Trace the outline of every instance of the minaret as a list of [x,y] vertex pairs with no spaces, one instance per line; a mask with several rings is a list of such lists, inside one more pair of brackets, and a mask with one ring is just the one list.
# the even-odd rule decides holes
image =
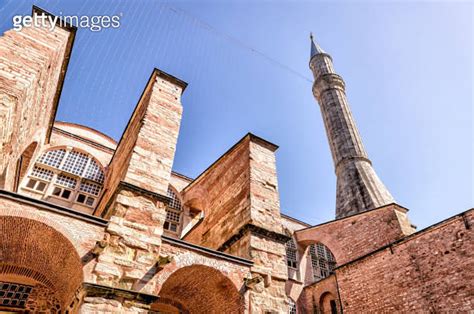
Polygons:
[[336,209],[336,218],[341,218],[379,207],[395,201],[375,172],[365,150],[360,136],[349,107],[345,92],[345,84],[342,78],[334,70],[331,56],[322,50],[314,41],[311,34],[311,54],[309,66],[314,76],[313,93],[319,103],[334,163],[337,180]]

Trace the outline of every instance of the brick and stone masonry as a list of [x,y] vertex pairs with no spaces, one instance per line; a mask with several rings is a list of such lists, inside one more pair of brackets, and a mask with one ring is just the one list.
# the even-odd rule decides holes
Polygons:
[[[345,98],[343,81],[334,71],[331,58],[313,42],[310,65],[315,77],[313,91],[320,104],[338,177],[337,198],[337,219],[312,226],[280,213],[275,151],[278,146],[249,133],[195,179],[172,172],[183,108],[180,100],[187,83],[158,69],[154,69],[119,142],[95,130],[71,123],[53,122],[76,30],[69,26],[48,31],[40,28],[26,28],[20,32],[7,31],[0,39],[0,196],[0,311],[92,313],[281,313],[299,313],[470,312],[474,308],[472,239],[473,209],[416,233],[408,218],[408,210],[396,204],[373,170],[362,143]],[[57,195],[45,195],[62,184],[47,178],[48,171],[55,171],[81,184],[76,193],[83,193],[82,183],[93,184],[97,182],[39,160],[44,153],[67,147],[71,151],[87,154],[106,175],[94,205],[79,204],[75,195],[66,202]],[[294,260],[287,264],[287,242],[291,239]],[[179,222],[175,231],[164,228],[171,218]],[[43,179],[33,172],[36,165],[44,168]],[[43,189],[33,189],[37,181],[43,181]],[[33,14],[46,13],[35,7]],[[328,270],[328,261],[336,268]]]

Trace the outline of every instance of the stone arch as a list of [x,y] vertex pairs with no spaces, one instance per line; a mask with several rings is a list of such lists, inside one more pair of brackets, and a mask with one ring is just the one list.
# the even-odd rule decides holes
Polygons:
[[168,306],[174,304],[176,309],[184,312],[197,313],[244,313],[244,302],[243,297],[239,292],[232,281],[217,269],[208,266],[197,264],[180,268],[171,274],[164,283],[159,292],[160,300],[167,300],[163,302],[158,301],[151,309],[158,309],[165,304]]
[[208,199],[209,199],[207,190],[201,187],[197,187],[189,190],[187,191],[185,188],[183,195],[182,194],[183,200],[183,204],[191,209],[198,211],[205,212],[208,206]]
[[22,181],[26,174],[31,164],[31,162],[38,146],[38,142],[32,142],[27,147],[20,156],[17,161],[16,170],[14,189],[16,191],[18,191],[19,183]]
[[330,249],[336,260],[337,264],[343,263],[345,254],[343,249],[336,239],[335,239],[330,235],[324,232],[318,231],[320,230],[315,230],[314,232],[296,233],[297,234],[296,238],[297,242],[304,250],[306,255],[311,244],[321,243]]
[[62,312],[72,302],[83,281],[83,273],[81,260],[72,243],[61,233],[50,226],[36,220],[15,216],[0,216],[0,281],[32,287],[32,294],[41,308],[29,309],[33,311],[41,310]]
[[320,297],[318,307],[319,305],[319,310],[321,314],[337,314],[337,305],[335,296],[330,292],[324,292]]
[[85,154],[91,157],[98,165],[102,171],[106,174],[106,167],[95,154],[87,150],[80,147],[72,146],[70,145],[61,144],[57,145],[47,145],[43,146],[39,153],[37,154],[38,158],[39,159],[41,155],[48,152],[49,151],[63,149],[72,148],[72,150]]

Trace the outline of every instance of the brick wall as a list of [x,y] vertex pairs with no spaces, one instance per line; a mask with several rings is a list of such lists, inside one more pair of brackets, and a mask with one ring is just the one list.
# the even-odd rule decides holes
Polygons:
[[166,195],[171,174],[171,170],[174,157],[182,112],[181,99],[181,94],[186,86],[185,83],[155,68],[146,87],[124,132],[109,166],[108,177],[105,183],[106,191],[101,202],[98,206],[97,214],[101,216],[111,199],[121,180],[151,192]]
[[75,34],[75,29],[69,28],[61,28],[57,26],[52,32],[45,28],[24,28],[19,32],[12,30],[6,32],[0,39],[0,123],[2,127],[0,131],[0,177],[5,189],[12,190],[14,183],[16,162],[24,150],[33,142],[37,142],[41,145],[49,134],[56,109]]
[[474,276],[472,270],[474,266],[474,248],[472,238],[472,228],[474,224],[474,209],[464,213],[418,233],[390,247],[377,252],[363,259],[359,260],[337,269],[336,274],[344,311],[348,313],[371,312],[448,312],[452,311],[463,312],[470,312],[474,307],[473,299],[474,291]]
[[198,204],[206,207],[196,209],[204,211],[205,218],[199,225],[186,235],[184,240],[214,249],[218,249],[228,238],[237,233],[241,227],[250,222],[250,200],[249,145],[250,141],[249,138],[245,138],[229,151],[201,175],[189,186],[183,192],[183,198],[186,205],[194,206]]
[[312,243],[320,242],[328,247],[334,255],[338,265],[346,263],[387,244],[397,240],[411,233],[412,229],[407,226],[408,222],[406,218],[406,209],[394,204],[356,215],[301,230],[295,232],[295,236],[298,242],[303,248]]

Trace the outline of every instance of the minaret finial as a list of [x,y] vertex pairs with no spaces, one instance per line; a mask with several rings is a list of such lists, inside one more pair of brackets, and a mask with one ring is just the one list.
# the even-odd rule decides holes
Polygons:
[[316,55],[319,54],[325,53],[317,43],[315,43],[313,33],[311,32],[310,31],[311,49],[311,53],[310,58],[311,58]]

